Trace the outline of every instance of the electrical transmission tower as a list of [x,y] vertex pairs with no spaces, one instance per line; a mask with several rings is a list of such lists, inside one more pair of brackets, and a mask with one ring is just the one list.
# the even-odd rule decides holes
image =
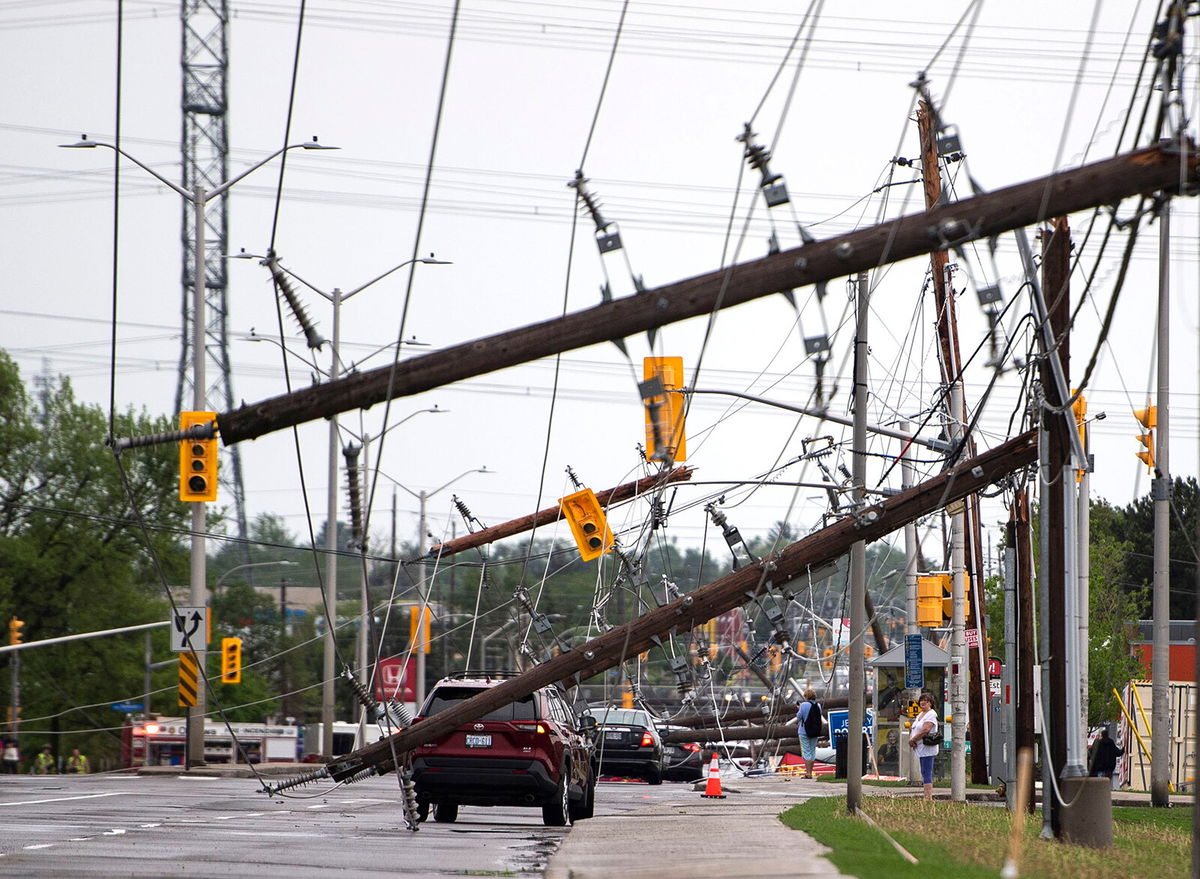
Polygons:
[[[191,192],[198,182],[210,191],[226,181],[228,160],[226,75],[227,71],[227,0],[185,0],[181,5],[182,35],[182,186]],[[209,406],[218,411],[226,411],[234,406],[227,332],[227,273],[223,254],[227,253],[227,195],[215,199],[205,214],[204,246],[205,272],[205,352],[192,351],[194,313],[192,308],[196,271],[194,251],[195,219],[191,206],[185,202],[182,215],[183,274],[182,279],[182,341],[175,409],[181,412],[192,388],[192,357],[207,356],[214,368],[205,372],[213,377],[204,392]],[[227,449],[231,462],[231,476],[223,480],[233,495],[239,539],[246,540],[247,532],[241,459],[237,445]]]

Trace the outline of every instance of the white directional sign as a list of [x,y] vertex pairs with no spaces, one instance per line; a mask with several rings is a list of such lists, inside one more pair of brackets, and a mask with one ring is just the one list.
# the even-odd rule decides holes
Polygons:
[[203,650],[207,645],[207,607],[187,607],[179,606],[172,615],[172,624],[170,628],[170,644],[172,652],[183,652],[189,650]]

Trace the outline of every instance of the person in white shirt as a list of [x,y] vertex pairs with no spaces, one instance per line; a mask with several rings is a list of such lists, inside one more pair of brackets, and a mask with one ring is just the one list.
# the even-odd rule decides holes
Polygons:
[[924,735],[938,732],[938,716],[932,708],[933,700],[931,694],[923,692],[919,698],[920,713],[913,723],[910,734],[909,745],[914,751],[920,762],[924,791],[924,800],[932,801],[933,763],[940,746],[923,743]]

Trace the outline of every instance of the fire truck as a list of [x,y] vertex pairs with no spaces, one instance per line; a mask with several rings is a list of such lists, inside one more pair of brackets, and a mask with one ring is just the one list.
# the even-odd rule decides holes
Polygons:
[[[298,758],[299,731],[297,726],[243,723],[225,724],[210,719],[205,721],[204,742],[204,763],[221,763],[295,762]],[[187,725],[184,717],[151,717],[127,721],[122,730],[122,765],[126,767],[184,765]],[[237,741],[236,745],[230,735],[231,730]]]

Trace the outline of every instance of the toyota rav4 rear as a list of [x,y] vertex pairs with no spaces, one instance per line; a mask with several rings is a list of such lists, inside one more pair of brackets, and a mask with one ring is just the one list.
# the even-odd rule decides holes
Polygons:
[[[432,805],[435,822],[454,822],[460,805],[495,806],[541,806],[545,825],[560,826],[593,816],[595,779],[592,764],[594,720],[587,713],[577,718],[561,690],[550,685],[464,725],[437,740],[418,747],[412,763],[420,818],[425,820]],[[461,673],[439,681],[426,699],[417,720],[433,716],[501,683],[509,674]]]

